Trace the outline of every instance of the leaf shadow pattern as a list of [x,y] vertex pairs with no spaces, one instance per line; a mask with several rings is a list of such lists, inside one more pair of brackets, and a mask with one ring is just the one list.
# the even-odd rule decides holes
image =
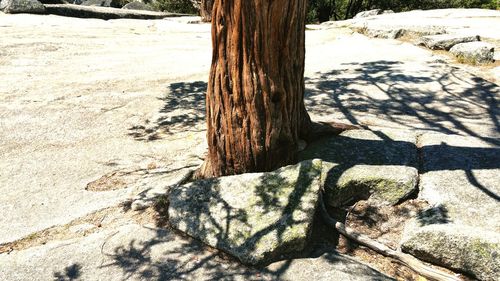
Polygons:
[[[303,271],[301,260],[311,258],[320,260],[325,268],[337,266],[349,274],[355,274],[371,277],[375,280],[393,280],[368,267],[357,267],[357,263],[345,257],[338,255],[332,245],[315,238],[325,236],[316,228],[311,228],[309,235],[313,237],[302,252],[295,248],[298,242],[285,243],[280,252],[287,255],[266,256],[266,263],[255,266],[247,266],[224,252],[206,246],[199,241],[185,236],[172,229],[152,229],[155,237],[144,240],[137,239],[116,247],[104,254],[111,259],[102,268],[117,267],[124,271],[122,280],[135,279],[162,280],[278,280],[290,270]],[[290,183],[290,179],[275,174],[270,177],[253,177],[257,181],[265,181],[269,179],[272,185],[262,190],[250,190],[256,201],[255,206],[263,205],[260,212],[264,214],[277,213],[269,218],[260,217],[271,221],[253,233],[244,233],[253,224],[258,223],[247,210],[240,208],[241,198],[232,198],[224,195],[224,189],[207,189],[208,184],[212,186],[225,179],[214,179],[194,183],[186,189],[180,188],[172,191],[171,196],[182,198],[183,204],[190,204],[190,207],[179,206],[187,212],[180,212],[178,217],[163,219],[178,220],[177,224],[187,223],[190,233],[219,248],[225,249],[228,243],[232,243],[235,252],[254,250],[258,244],[267,241],[266,236],[271,235],[278,241],[284,242],[292,233],[288,230],[290,225],[303,224],[304,218],[300,214],[305,211],[314,211],[314,205],[297,204],[299,198],[303,197],[306,187],[314,177],[310,177],[308,168],[301,166],[296,176],[307,181],[293,186],[290,194],[282,194],[274,189]],[[233,184],[227,188],[238,188],[241,181]],[[315,216],[313,225],[318,225],[319,216]],[[275,260],[280,262],[267,265]],[[298,259],[299,265],[293,266]]]
[[248,174],[240,176],[232,176],[198,181],[171,191],[170,198],[171,210],[169,218],[170,223],[190,235],[198,238],[208,244],[236,255],[246,264],[258,264],[278,259],[277,255],[299,251],[304,247],[305,239],[311,232],[311,220],[314,214],[316,203],[317,193],[320,187],[319,175],[321,171],[313,161],[306,161],[294,166],[285,167],[273,172],[261,174]]
[[72,264],[72,265],[65,267],[63,272],[54,272],[53,275],[53,280],[56,281],[75,281],[80,279],[82,266],[77,263]]
[[[406,75],[401,72],[401,62],[378,61],[369,63],[346,65],[349,77],[341,77],[343,71],[335,71],[321,74],[320,79],[307,79],[308,89],[306,96],[306,104],[311,112],[318,115],[328,115],[337,110],[352,124],[361,124],[357,113],[371,113],[408,128],[428,130],[452,134],[457,133],[474,136],[493,144],[498,144],[497,139],[477,133],[463,120],[477,121],[487,118],[492,127],[498,130],[497,86],[478,77],[465,82],[471,84],[465,92],[458,93],[454,89],[456,80],[461,80],[459,73],[452,68],[450,72],[443,75]],[[124,269],[126,279],[135,276],[156,280],[191,280],[201,271],[205,280],[212,279],[237,280],[242,278],[246,280],[275,280],[287,272],[293,262],[290,258],[315,257],[321,256],[325,251],[301,253],[279,257],[273,257],[273,260],[285,259],[278,268],[246,267],[220,252],[209,250],[196,240],[186,239],[182,243],[163,251],[160,255],[160,260],[151,258],[152,248],[167,241],[163,239],[131,243],[127,246],[115,248],[113,255],[115,262],[106,266],[117,266]],[[421,166],[413,158],[397,157],[389,159],[377,158],[355,158],[350,155],[329,156],[319,152],[319,158],[340,164],[328,172],[328,180],[334,181],[345,171],[357,164],[374,165],[398,165],[416,167]],[[218,230],[212,235],[216,246],[221,246],[221,240],[227,238],[231,230],[231,221],[240,220],[241,232],[249,225],[247,213],[229,208],[230,204],[219,192],[213,190],[214,206],[225,212],[225,221],[221,222],[212,217],[202,219]],[[179,118],[160,119],[151,126],[151,131],[144,134],[132,135],[139,140],[152,140],[161,138],[155,132],[173,132],[174,128],[187,128],[204,118],[184,116]],[[379,148],[383,150],[387,149],[387,142],[391,142],[397,149],[408,148],[417,152],[417,147],[412,143],[391,140],[391,138],[380,133],[382,140],[355,140],[353,151],[345,148],[344,151],[368,155]],[[454,163],[441,164],[429,169],[433,171],[448,170],[498,169],[500,161],[495,162]],[[470,154],[493,155],[498,158],[499,148],[451,147],[464,155]],[[208,211],[200,206],[195,216],[185,218],[193,221],[193,231],[207,231],[200,218]],[[383,99],[374,98],[358,87],[375,87],[386,95]],[[257,194],[267,204],[277,204],[276,194],[271,191]],[[437,97],[431,90],[423,90],[426,83],[438,83],[443,95]],[[180,104],[181,100],[167,101],[163,113],[171,112]],[[194,188],[188,196],[204,201],[203,192]],[[455,109],[452,113],[442,110],[433,103],[437,101]],[[255,234],[252,247],[268,230],[264,229],[263,232]],[[498,198],[495,192],[483,186],[476,181],[479,189],[488,191]],[[340,136],[334,142],[340,144],[347,142]],[[190,260],[183,260],[178,256],[197,257]],[[181,83],[180,90],[192,88]],[[204,114],[204,104],[199,113]],[[475,106],[471,111],[470,104]],[[331,258],[333,264],[336,258]]]
[[418,212],[417,216],[417,220],[421,226],[435,224],[445,224],[450,222],[450,219],[448,213],[448,209],[443,205],[438,205]]
[[[380,131],[372,130],[371,132],[379,138],[363,139],[342,135],[323,138],[309,145],[300,155],[301,160],[317,158],[330,163],[336,163],[328,168],[325,179],[326,199],[330,202],[338,202],[337,213],[343,206],[347,206],[356,201],[369,199],[370,187],[362,181],[352,180],[352,193],[347,194],[344,189],[336,192],[336,187],[342,175],[352,168],[360,165],[370,167],[385,167],[389,166],[418,168],[420,173],[447,171],[464,171],[465,179],[469,179],[469,184],[460,187],[469,191],[461,192],[459,200],[464,200],[465,194],[479,198],[491,205],[499,204],[498,185],[487,186],[475,178],[471,180],[470,175],[474,175],[474,171],[481,170],[498,170],[500,166],[500,148],[494,146],[490,147],[477,147],[455,146],[449,145],[444,142],[438,145],[428,145],[418,148],[415,143],[391,138],[391,135]],[[448,213],[447,206],[436,206],[426,211],[428,204],[424,206],[414,206],[408,205],[395,207],[399,213],[392,213],[400,217],[408,219],[410,210],[422,210],[417,216],[417,220],[422,224],[449,223],[453,222]],[[389,230],[381,231],[378,228],[388,221],[388,217],[377,207],[369,206],[362,209],[363,213],[354,214],[360,218],[364,217],[364,227],[372,232],[376,232],[381,236],[387,234]],[[346,218],[336,218],[340,221]],[[424,158],[418,157],[425,154]]]
[[198,132],[204,130],[205,120],[205,95],[207,88],[207,82],[196,81],[194,82],[183,82],[173,83],[168,86],[168,90],[165,96],[161,99],[164,103],[158,114],[157,120],[148,121],[144,124],[135,125],[128,129],[128,135],[139,141],[153,141],[161,139],[166,136],[170,136],[177,133],[184,132]]
[[498,101],[500,93],[498,85],[471,75],[455,67],[439,64],[428,64],[424,67],[420,66],[409,65],[402,62],[381,60],[362,63],[350,63],[342,64],[343,69],[320,73],[312,78],[306,78],[306,87],[305,100],[308,111],[319,116],[334,116],[358,125],[365,125],[366,116],[371,116],[384,125],[429,131],[474,136],[496,145],[500,144],[498,140],[498,134],[500,130]]

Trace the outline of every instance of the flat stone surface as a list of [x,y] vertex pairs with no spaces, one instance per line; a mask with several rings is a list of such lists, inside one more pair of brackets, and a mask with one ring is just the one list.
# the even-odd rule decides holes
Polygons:
[[[306,59],[306,71],[316,71],[306,75],[306,107],[314,120],[332,120],[378,128],[388,128],[410,130],[417,132],[435,131],[444,133],[496,138],[500,136],[496,118],[500,111],[496,105],[499,93],[500,72],[490,69],[481,70],[477,67],[455,64],[447,57],[433,54],[430,50],[395,40],[373,39],[357,34],[335,34],[331,29],[308,32],[307,37],[318,45],[308,45],[308,53],[322,54],[321,58],[311,54]],[[332,41],[321,40],[322,34],[331,34]]]
[[303,251],[310,235],[320,189],[322,162],[317,160],[303,161],[296,165],[284,167],[270,173],[255,173],[224,177],[194,182],[172,189],[169,195],[169,223],[174,227],[198,239],[211,246],[227,252],[238,258],[242,262],[246,264],[263,264],[278,259],[283,255]]
[[500,204],[500,149],[497,145],[472,137],[463,137],[454,135],[432,134],[423,134],[419,141],[422,148],[423,172],[420,179],[420,190],[419,197],[434,205],[442,205],[447,211],[447,215],[452,222],[500,232],[500,220],[498,219]]
[[[71,18],[52,15],[6,14],[0,12],[0,78],[0,147],[0,233],[0,244],[18,239],[56,224],[64,224],[74,219],[129,198],[161,182],[165,184],[178,178],[177,170],[187,166],[197,165],[206,150],[204,126],[204,95],[211,59],[210,24],[186,24],[199,21],[199,17],[184,17],[159,20],[108,20]],[[308,30],[306,36],[306,103],[313,120],[335,120],[377,128],[384,127],[422,132],[433,131],[476,136],[480,138],[498,137],[497,105],[499,70],[453,64],[425,49],[395,40],[370,39],[345,28],[323,30]],[[419,22],[444,21],[456,23],[455,34],[465,25],[477,28],[471,33],[481,35],[497,28],[495,11],[480,11],[484,16],[478,16],[476,10],[454,11],[420,11],[411,14],[423,18]],[[89,183],[94,183],[100,179],[110,179],[123,189],[113,189],[113,184],[96,185],[103,191],[85,190]]]
[[53,242],[21,251],[15,251],[8,254],[0,254],[0,275],[3,279],[11,281],[38,280],[161,280],[291,280],[295,281],[328,280],[337,276],[343,280],[369,281],[376,280],[394,280],[366,265],[355,261],[348,257],[332,252],[313,257],[296,260],[278,262],[261,269],[247,267],[236,262],[220,258],[216,253],[208,250],[199,242],[181,237],[167,230],[148,226],[143,226],[130,222],[117,227],[101,230],[85,237]]
[[472,274],[483,280],[494,280],[498,277],[500,240],[500,171],[500,149],[497,145],[477,138],[452,135],[434,134],[429,133],[422,136],[419,143],[422,148],[423,173],[420,177],[420,187],[419,199],[427,200],[432,206],[428,209],[421,212],[414,221],[407,225],[403,249],[414,254],[419,257],[451,268],[458,269]]
[[[81,19],[48,15],[41,16],[24,14],[8,15],[0,13],[0,78],[9,83],[0,83],[0,214],[0,244],[16,240],[54,225],[63,224],[97,210],[115,205],[149,188],[165,186],[175,182],[185,169],[195,168],[206,149],[203,116],[198,113],[204,111],[204,83],[195,81],[204,79],[210,63],[210,25],[189,25],[167,20],[111,20]],[[97,182],[92,189],[86,190],[89,184]],[[184,66],[180,68],[166,67],[172,65]],[[200,62],[195,64],[185,62],[189,60]]]
[[491,281],[497,280],[500,273],[500,236],[498,232],[490,232],[467,226],[462,224],[448,223],[444,224],[436,223],[428,225],[422,225],[422,221],[415,220],[410,223],[419,225],[413,227],[414,231],[410,234],[408,232],[402,242],[402,250],[431,263],[445,266],[457,271],[471,274],[480,280]]
[[453,34],[444,34],[440,35],[424,36],[421,39],[421,43],[427,47],[431,49],[444,50],[448,50],[457,44],[470,42],[479,41],[479,36],[464,36]]
[[339,206],[369,197],[371,202],[378,204],[395,204],[415,191],[418,179],[417,160],[416,133],[385,130],[376,131],[362,130],[352,130],[344,132],[340,136],[326,138],[310,144],[300,155],[301,159],[321,158],[324,162],[323,177],[328,203],[333,206]]

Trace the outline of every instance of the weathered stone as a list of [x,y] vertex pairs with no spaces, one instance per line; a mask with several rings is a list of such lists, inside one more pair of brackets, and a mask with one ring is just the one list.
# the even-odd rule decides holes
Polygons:
[[496,145],[496,139],[481,139],[455,135],[433,134],[428,133],[421,136],[419,142],[422,147],[422,163],[423,173],[420,177],[420,189],[419,198],[427,201],[433,206],[417,215],[414,221],[406,226],[403,249],[420,258],[425,259],[437,264],[472,274],[483,280],[495,280],[498,276],[499,260],[500,222],[497,215],[500,205],[500,150]]
[[315,258],[306,258],[291,260],[276,262],[265,268],[271,272],[281,272],[279,280],[288,280],[292,281],[303,280],[325,281],[334,280],[353,281],[376,280],[380,281],[391,280],[395,280],[362,263],[351,258],[334,252],[330,252]]
[[441,27],[433,26],[421,26],[399,25],[395,25],[379,24],[375,22],[373,23],[369,21],[368,22],[362,21],[358,21],[353,24],[350,27],[370,37],[379,38],[392,39],[396,39],[406,35],[409,38],[414,38],[422,36],[438,35],[446,33],[445,29]]
[[15,281],[36,280],[126,280],[134,281],[147,280],[232,280],[237,281],[260,280],[284,280],[302,281],[335,279],[353,281],[394,280],[366,265],[343,255],[333,252],[310,258],[278,262],[261,269],[246,266],[234,261],[220,258],[197,241],[179,236],[172,231],[151,226],[145,227],[131,221],[119,226],[101,229],[89,235],[62,241],[52,241],[46,244],[19,251],[14,251],[9,254],[0,254],[0,275],[3,280]]
[[86,0],[81,3],[82,6],[90,6],[107,7],[112,7],[112,0]]
[[443,265],[454,270],[466,273],[471,274],[480,280],[491,281],[495,281],[500,275],[500,235],[496,232],[480,231],[476,228],[469,227],[461,224],[441,224],[437,223],[428,225],[417,220],[413,220],[411,224],[419,224],[421,227],[415,227],[416,231],[414,232],[402,242],[402,250],[431,263]]
[[432,205],[441,206],[445,209],[450,221],[485,229],[500,232],[500,221],[497,216],[491,216],[498,212],[500,197],[500,148],[494,143],[499,143],[494,139],[487,139],[483,140],[473,137],[467,137],[455,135],[435,134],[428,133],[421,136],[419,140],[422,147],[422,165],[423,173],[420,177],[420,189],[419,198],[426,200]]
[[388,28],[377,29],[373,28],[374,29],[366,29],[365,34],[370,37],[377,38],[392,39],[396,39],[402,36],[403,32],[403,30],[399,28],[392,29]]
[[459,60],[463,60],[463,62],[474,63],[483,63],[492,62],[494,57],[494,46],[488,43],[482,42],[471,42],[467,43],[463,43],[453,46],[450,50],[451,53],[456,56]]
[[30,13],[41,14],[45,12],[45,9],[42,3],[41,3],[36,0],[2,0],[0,3],[0,8],[3,12],[12,14],[17,13]]
[[448,50],[457,44],[462,43],[470,42],[479,41],[479,36],[464,36],[453,34],[442,34],[438,35],[422,36],[420,44],[424,45],[428,48],[433,49]]
[[108,7],[90,6],[67,4],[49,4],[51,5],[45,5],[46,13],[64,16],[82,18],[96,18],[105,20],[126,18],[133,19],[161,19],[169,17],[178,17],[185,16],[185,14],[167,13],[163,12],[147,11],[112,8]]
[[322,179],[325,187],[327,202],[333,206],[340,206],[356,200],[367,199],[376,204],[395,204],[415,191],[418,179],[417,163],[416,135],[412,133],[389,131],[350,130],[335,137],[325,138],[310,144],[300,155],[301,159],[321,158],[324,162]]
[[374,9],[372,10],[364,11],[357,13],[354,17],[354,19],[363,18],[374,16],[378,15],[382,13],[382,10],[380,9]]
[[[418,172],[414,167],[398,166],[379,166],[357,165],[342,172],[337,181],[336,188],[330,189],[331,193],[328,197],[329,201],[332,206],[339,206],[353,200],[366,199],[377,204],[386,205],[393,205],[408,197],[416,189],[418,178]],[[333,166],[330,171],[336,169]]]
[[153,11],[154,9],[150,6],[149,5],[142,2],[137,1],[133,1],[123,6],[122,9],[126,9],[139,10]]
[[278,258],[282,255],[302,250],[309,236],[317,203],[321,182],[320,178],[322,165],[321,160],[302,161],[298,165],[284,167],[273,172],[246,174],[199,181],[188,184],[172,190],[169,196],[169,221],[172,226],[212,246],[230,253],[246,264],[259,264],[266,263]]
[[422,26],[416,25],[409,25],[407,26],[400,26],[398,27],[403,29],[402,34],[411,38],[412,37],[426,36],[435,35],[439,35],[447,33],[445,28],[440,26],[426,25]]

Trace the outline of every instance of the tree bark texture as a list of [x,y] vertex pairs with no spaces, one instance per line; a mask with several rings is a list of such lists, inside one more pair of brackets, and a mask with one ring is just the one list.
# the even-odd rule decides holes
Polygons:
[[200,7],[200,15],[202,19],[202,21],[207,22],[211,22],[212,18],[212,10],[214,5],[214,1],[216,0],[201,0]]
[[216,0],[213,11],[212,34],[213,54],[206,99],[207,113],[207,136],[209,152],[201,171],[202,177],[213,177],[250,172],[269,171],[296,162],[299,137],[310,127],[310,119],[303,104],[304,86],[305,31],[306,0]]

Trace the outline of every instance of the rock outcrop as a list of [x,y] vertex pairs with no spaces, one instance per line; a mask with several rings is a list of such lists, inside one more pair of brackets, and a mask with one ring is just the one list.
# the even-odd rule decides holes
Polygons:
[[321,160],[302,161],[296,165],[281,168],[273,172],[246,174],[198,181],[173,189],[169,196],[170,205],[168,211],[170,225],[207,244],[227,252],[238,258],[242,263],[255,265],[267,263],[277,259],[282,255],[303,250],[311,231],[321,185],[321,174],[322,164]]
[[81,18],[96,18],[105,20],[126,18],[133,19],[161,19],[169,17],[175,17],[186,16],[183,14],[168,13],[162,12],[146,11],[123,9],[94,6],[90,6],[67,4],[62,5],[58,4],[52,4],[50,5],[45,5],[47,13],[57,15]]
[[442,35],[422,36],[420,44],[424,45],[428,48],[436,50],[448,50],[459,43],[463,43],[479,41],[479,36],[464,36],[453,34],[440,34]]
[[463,60],[463,62],[473,63],[485,63],[494,61],[494,46],[488,43],[482,42],[470,42],[468,43],[463,43],[453,46],[450,50],[451,53],[456,56],[459,60]]
[[2,0],[0,3],[0,11],[3,11],[4,13],[8,13],[12,14],[17,13],[26,13],[41,14],[45,12],[45,9],[43,4],[36,0]]

